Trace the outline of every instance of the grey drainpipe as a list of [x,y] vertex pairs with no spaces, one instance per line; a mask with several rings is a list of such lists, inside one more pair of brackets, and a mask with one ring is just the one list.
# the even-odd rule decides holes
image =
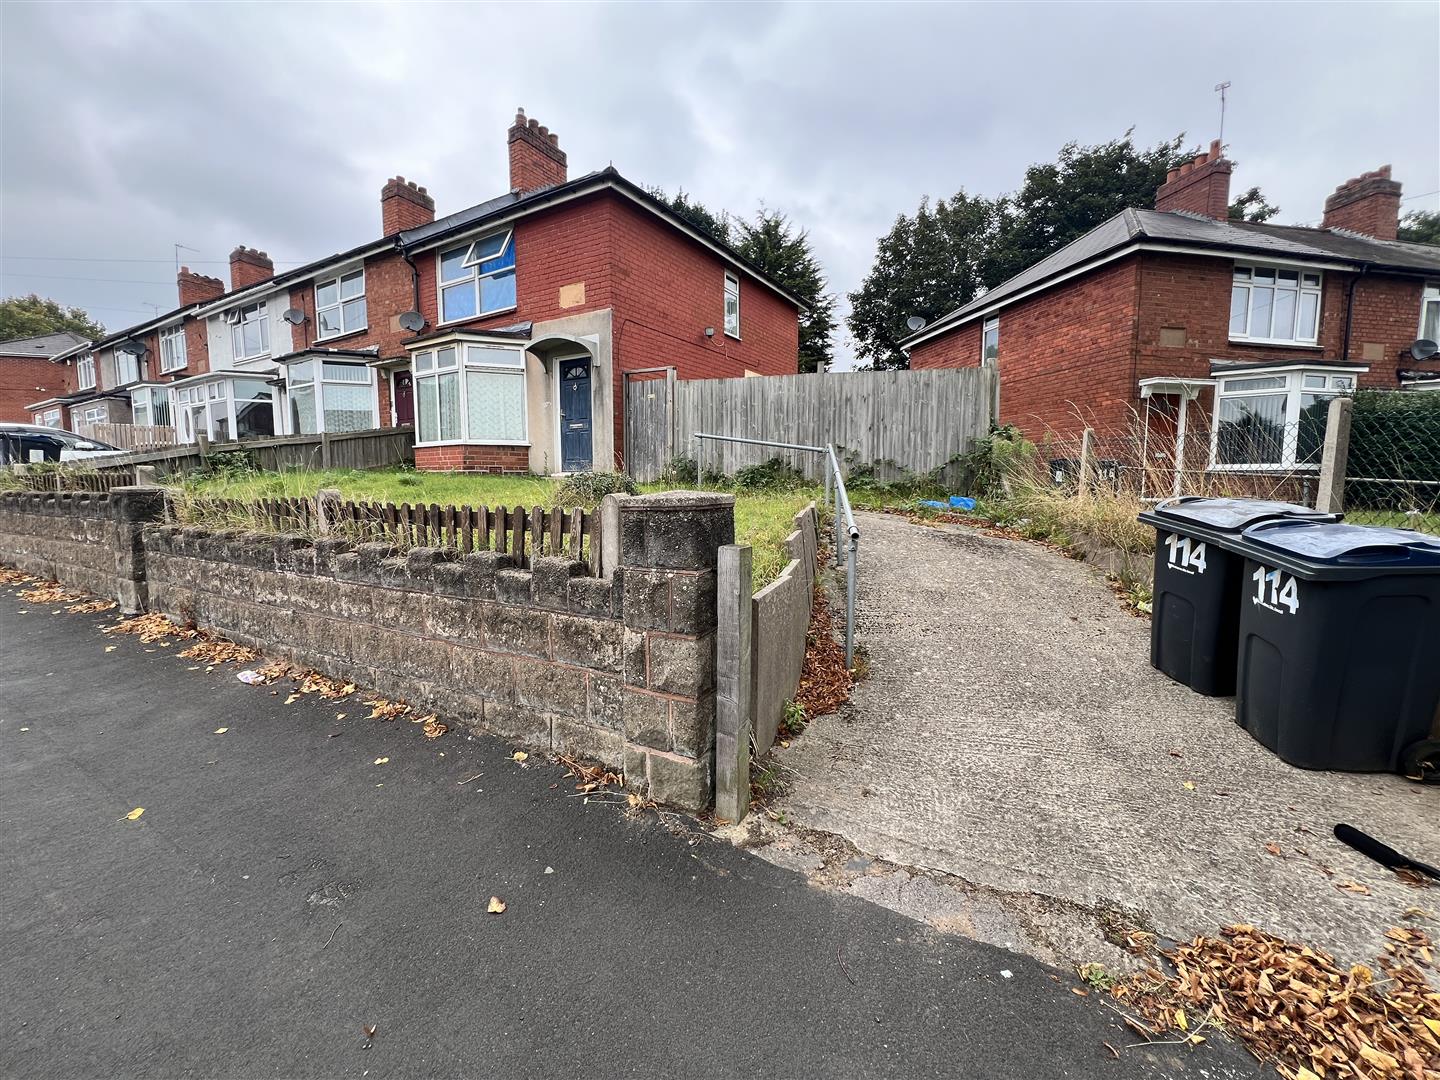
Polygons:
[[417,266],[408,250],[397,242],[397,246],[404,260],[409,265],[412,275],[413,310],[420,312],[420,277]]
[[1342,362],[1349,361],[1349,356],[1352,332],[1353,312],[1355,292],[1360,280],[1372,266],[1368,263],[1362,263],[1358,274],[1353,276],[1347,291],[1347,305],[1341,357]]

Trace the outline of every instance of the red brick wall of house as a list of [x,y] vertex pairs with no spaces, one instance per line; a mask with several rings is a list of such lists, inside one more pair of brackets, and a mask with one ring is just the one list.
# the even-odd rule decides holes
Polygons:
[[910,352],[911,369],[979,367],[983,319],[976,319],[963,325],[956,330],[917,345]]
[[61,392],[63,382],[62,367],[40,357],[0,357],[0,421],[7,422],[30,423],[32,418],[26,406],[36,401],[55,396]]
[[503,472],[526,473],[529,468],[529,448],[524,446],[494,446],[468,444],[458,445],[419,447],[415,449],[416,469],[442,471],[498,473]]

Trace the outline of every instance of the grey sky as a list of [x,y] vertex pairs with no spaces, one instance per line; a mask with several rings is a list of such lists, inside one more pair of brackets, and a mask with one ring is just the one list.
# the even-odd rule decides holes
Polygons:
[[1103,142],[1131,127],[1145,145],[1184,131],[1199,145],[1218,134],[1217,81],[1233,82],[1225,130],[1239,190],[1258,183],[1288,222],[1317,222],[1325,195],[1347,177],[1389,161],[1413,208],[1440,209],[1439,4],[1198,4],[502,5],[26,4],[1,4],[3,95],[0,230],[4,294],[36,292],[86,307],[113,330],[175,305],[172,243],[194,247],[181,260],[224,278],[227,252],[240,242],[270,251],[282,269],[379,235],[378,188],[396,172],[429,186],[443,215],[506,189],[505,131],[518,104],[559,134],[573,176],[612,163],[630,178],[746,215],[765,202],[810,231],[836,294],[856,288],[869,266],[877,238],[926,194],[1013,191],[1030,163],[1051,158],[1064,141]]

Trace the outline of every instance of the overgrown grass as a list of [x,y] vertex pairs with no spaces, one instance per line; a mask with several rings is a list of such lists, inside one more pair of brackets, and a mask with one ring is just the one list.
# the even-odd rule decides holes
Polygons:
[[[212,522],[218,527],[260,527],[259,515],[221,511],[208,500],[312,499],[321,488],[335,488],[349,500],[442,505],[551,507],[561,503],[594,509],[599,497],[564,498],[558,481],[543,477],[461,474],[389,469],[368,471],[340,470],[229,473],[185,480],[177,492],[192,520]],[[756,590],[776,579],[789,559],[783,540],[793,529],[793,517],[813,498],[820,502],[818,489],[804,485],[733,489],[732,485],[710,482],[706,487],[722,486],[736,495],[736,540],[753,548],[753,582]],[[641,486],[642,493],[669,490],[677,485],[660,483]]]

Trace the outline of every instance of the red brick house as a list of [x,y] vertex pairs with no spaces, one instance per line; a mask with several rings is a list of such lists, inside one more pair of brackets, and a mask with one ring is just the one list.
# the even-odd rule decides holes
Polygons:
[[[1143,417],[1181,431],[1210,432],[1211,455],[1225,458],[1226,432],[1291,426],[1327,395],[1361,386],[1420,389],[1440,387],[1440,359],[1418,360],[1409,351],[1416,339],[1440,337],[1440,248],[1396,240],[1401,188],[1387,166],[1345,182],[1327,199],[1320,228],[1227,221],[1231,166],[1218,144],[1169,175],[1152,210],[1126,210],[995,288],[903,340],[913,369],[977,365],[988,356],[998,362],[1002,421],[1016,424],[1032,439],[1051,431],[1069,435],[1085,425],[1114,432]],[[1220,462],[1235,468],[1295,467],[1296,441],[1282,439],[1259,460]]]
[[698,231],[612,167],[571,180],[556,136],[520,112],[508,133],[510,192],[439,219],[428,190],[397,176],[381,188],[381,238],[278,275],[266,253],[240,247],[231,257],[231,290],[189,309],[206,364],[169,386],[172,415],[183,440],[204,433],[214,440],[278,433],[340,432],[414,423],[417,464],[420,468],[551,473],[617,467],[623,462],[622,388],[624,372],[672,366],[680,379],[792,373],[797,369],[799,300],[733,251]]
[[[69,331],[0,341],[0,422],[31,422],[32,415],[27,407],[36,397],[57,394],[64,386],[59,372],[50,361],[53,356],[82,342],[80,336]],[[51,426],[60,426],[58,412]]]

